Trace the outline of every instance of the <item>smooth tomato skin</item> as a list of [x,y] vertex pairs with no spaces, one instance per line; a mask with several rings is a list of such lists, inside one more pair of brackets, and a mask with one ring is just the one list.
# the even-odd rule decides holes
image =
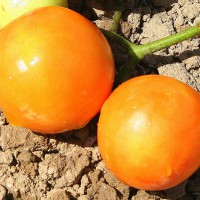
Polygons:
[[88,20],[79,14],[69,9],[61,7],[52,6],[41,8],[20,17],[1,30],[0,35],[0,104],[3,109],[8,120],[11,124],[16,125],[23,126],[37,132],[46,133],[55,133],[80,128],[84,126],[99,112],[102,105],[111,92],[114,78],[114,63],[112,53],[108,43],[97,27]]
[[62,6],[67,7],[68,5],[68,1],[66,0],[25,0],[0,0],[0,28],[2,28],[4,27],[13,20],[22,15],[35,9],[46,6]]
[[200,111],[200,97],[199,93],[187,85],[172,78],[159,75],[144,75],[130,80],[119,86],[109,97],[105,102],[102,108],[98,124],[98,143],[101,155],[105,163],[110,171],[123,182],[133,187],[146,190],[161,190],[170,188],[182,182],[198,169],[200,162],[200,125],[199,121]]

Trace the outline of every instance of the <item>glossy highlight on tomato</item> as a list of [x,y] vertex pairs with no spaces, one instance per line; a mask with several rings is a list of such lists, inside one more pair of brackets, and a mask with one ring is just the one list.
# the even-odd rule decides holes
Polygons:
[[0,105],[4,111],[9,122],[14,125],[23,126],[37,132],[46,133],[55,133],[80,128],[84,126],[99,112],[102,105],[111,92],[114,78],[114,63],[112,53],[109,44],[103,35],[95,25],[79,14],[67,8],[54,6],[40,8],[20,17],[13,21],[0,31]]
[[170,188],[182,182],[195,172],[199,168],[200,160],[200,125],[199,121],[200,113],[200,97],[199,93],[187,85],[179,81],[169,77],[158,75],[144,75],[129,80],[118,87],[109,97],[105,102],[102,108],[98,125],[98,143],[101,155],[108,168],[116,177],[126,184],[136,188],[148,190],[161,190]]

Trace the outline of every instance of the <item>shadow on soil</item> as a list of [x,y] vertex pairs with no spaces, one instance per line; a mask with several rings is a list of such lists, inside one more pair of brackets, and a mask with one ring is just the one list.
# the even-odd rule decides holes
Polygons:
[[80,129],[74,130],[56,134],[49,134],[45,135],[40,133],[34,132],[34,134],[50,139],[54,139],[60,142],[77,145],[83,147],[93,147],[97,146],[97,127],[98,117],[100,116],[96,116],[84,127]]

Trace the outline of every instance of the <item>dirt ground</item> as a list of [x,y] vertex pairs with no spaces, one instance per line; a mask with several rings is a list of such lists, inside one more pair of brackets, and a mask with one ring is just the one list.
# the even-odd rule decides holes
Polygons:
[[[8,124],[2,110],[0,116],[0,200],[66,200],[70,199],[85,200],[142,200],[151,199],[162,200],[166,199],[173,200],[177,199],[182,200],[200,200],[200,171],[198,171],[187,180],[178,186],[169,190],[150,192],[128,187],[116,179],[107,169],[102,160],[97,146],[96,127],[98,117],[94,118],[88,125],[80,130],[72,131],[56,135],[45,136],[31,132],[32,131],[19,127],[14,127]],[[200,20],[200,0],[139,0],[134,3],[126,0],[127,8],[123,16],[119,30],[120,34],[137,44],[143,44],[172,34],[196,23]],[[173,77],[186,83],[199,91],[200,87],[200,38],[197,37],[166,49],[147,57],[135,67],[135,76],[143,74],[157,73]],[[99,0],[88,2],[81,0],[70,0],[69,7],[81,13],[93,21],[100,27],[107,29],[111,26],[112,13],[108,8],[110,1]],[[111,43],[116,63],[116,67],[120,67],[126,60],[127,57],[125,51],[118,45]],[[90,8],[90,6],[95,9],[95,14]]]

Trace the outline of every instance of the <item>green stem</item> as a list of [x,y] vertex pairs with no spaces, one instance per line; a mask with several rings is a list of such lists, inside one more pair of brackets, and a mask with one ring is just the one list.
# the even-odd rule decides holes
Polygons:
[[115,13],[114,11],[113,21],[111,29],[111,31],[116,32],[117,32],[117,30],[119,25],[123,10],[124,10],[124,5],[123,0],[117,0],[113,1],[114,5],[113,10],[114,8]]
[[103,33],[107,38],[116,42],[125,48],[128,52],[129,57],[128,61],[123,67],[116,77],[116,83],[117,85],[129,79],[134,69],[134,66],[142,59],[146,56],[155,52],[171,46],[178,43],[196,36],[200,34],[200,23],[195,26],[189,28],[183,31],[156,41],[148,43],[149,44],[140,45],[136,45],[117,34],[113,32],[101,29]]
[[106,30],[102,29],[100,29],[101,31],[106,37],[107,38],[111,40],[115,41],[127,49],[133,50],[132,49],[132,45],[136,45],[131,42],[127,40],[121,36],[116,33]]
[[197,25],[192,27],[191,27],[181,32],[164,38],[147,44],[139,45],[137,47],[134,45],[132,45],[132,48],[134,52],[138,58],[140,60],[144,58],[146,56],[153,53],[176,44],[188,39],[192,38],[200,34],[200,24]]
[[120,11],[115,11],[113,18],[113,21],[111,29],[112,32],[117,32],[117,31],[120,21],[122,13],[122,10],[118,10]]
[[135,63],[136,64],[142,59],[146,56],[153,53],[181,42],[188,39],[192,38],[198,35],[200,35],[200,23],[195,26],[189,28],[183,31],[156,41],[141,45],[136,45],[115,33],[110,31],[102,30],[104,29],[101,30],[106,37],[110,39],[115,41],[127,49],[129,55]]
[[107,38],[116,42],[125,48],[128,52],[129,57],[128,61],[124,64],[122,68],[119,72],[115,77],[115,82],[114,87],[116,87],[123,82],[131,78],[133,74],[134,70],[134,67],[139,61],[136,55],[133,50],[133,45],[135,48],[139,46],[135,44],[134,44],[129,41],[125,39],[119,35],[113,32],[102,29],[101,30],[102,32],[106,37]]
[[106,37],[107,38],[110,40],[112,40],[116,42],[125,48],[128,52],[129,56],[131,60],[134,65],[139,61],[138,57],[135,53],[134,51],[135,47],[136,49],[140,47],[140,45],[133,44],[133,43],[127,40],[121,36],[113,32],[107,30],[101,29],[101,31]]

